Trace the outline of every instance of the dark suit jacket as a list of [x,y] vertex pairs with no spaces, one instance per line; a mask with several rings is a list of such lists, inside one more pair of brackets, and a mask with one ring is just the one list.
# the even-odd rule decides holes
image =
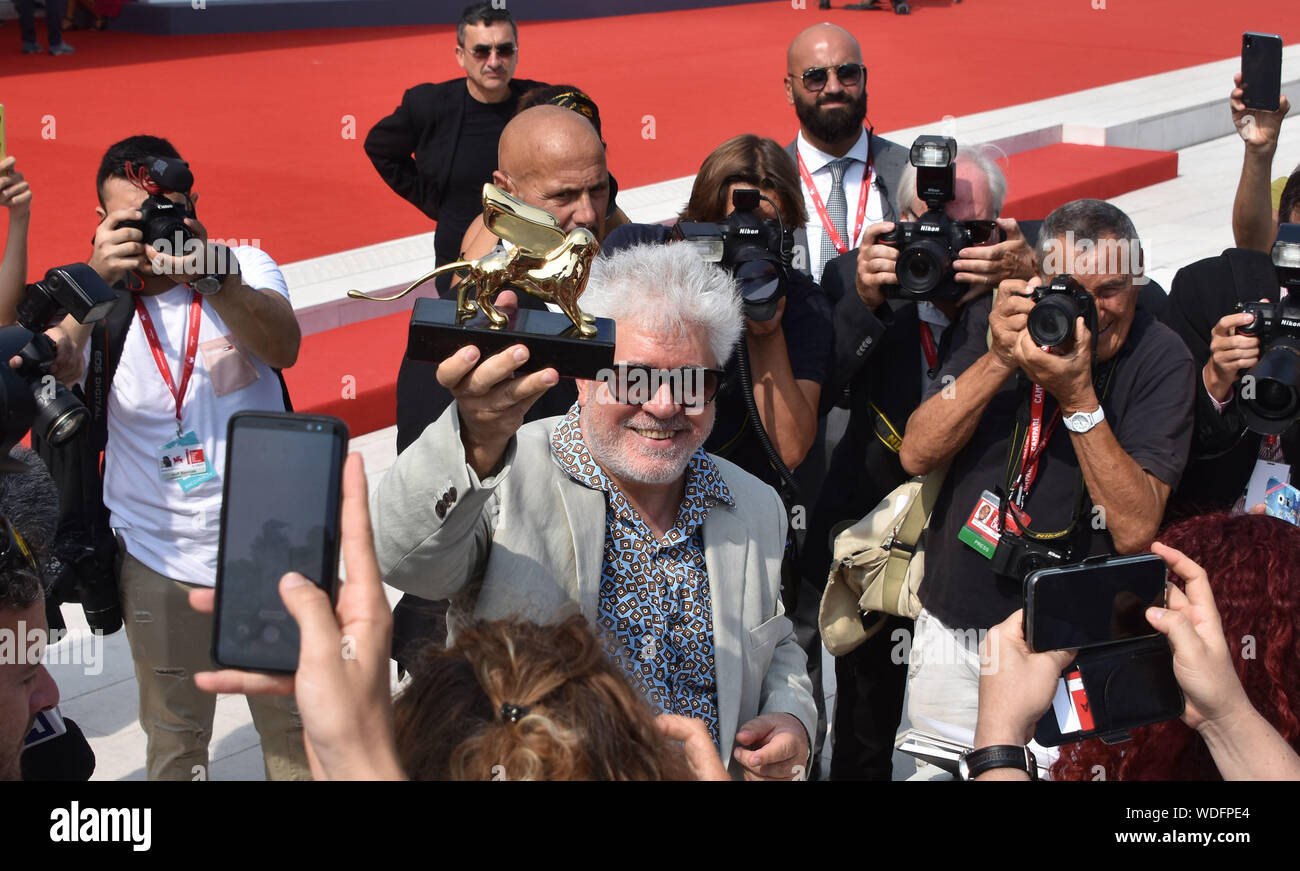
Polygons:
[[[408,89],[394,113],[376,123],[367,136],[364,145],[365,152],[384,181],[398,194],[413,204],[432,220],[437,220],[443,191],[447,189],[463,113],[466,79],[460,78],[440,83],[424,83]],[[515,78],[508,84],[514,99],[526,92],[545,83]]]
[[[872,160],[877,181],[880,188],[883,210],[883,220],[892,221],[897,220],[896,193],[902,172],[909,162],[910,148],[898,144],[869,133],[868,153]],[[804,252],[809,250],[806,230],[801,227],[794,232],[794,245],[803,247]],[[796,138],[785,147],[792,160],[797,161]]]
[[[804,576],[823,586],[830,561],[830,533],[837,523],[861,518],[908,477],[895,452],[876,433],[882,415],[900,436],[912,412],[919,405],[923,390],[921,367],[923,358],[915,302],[890,299],[873,313],[860,298],[854,285],[857,249],[830,260],[823,273],[822,288],[832,306],[835,331],[831,365],[823,388],[820,414],[826,415],[836,406],[849,409],[844,434],[832,448],[825,483],[818,495],[809,523],[808,542],[804,550]],[[939,347],[940,360],[947,352],[947,333]]]
[[[1195,426],[1190,460],[1179,487],[1170,500],[1170,516],[1179,516],[1199,511],[1229,509],[1245,489],[1260,450],[1261,436],[1247,430],[1236,396],[1221,414],[1214,406],[1203,384],[1202,369],[1210,357],[1211,330],[1222,317],[1235,311],[1238,302],[1266,299],[1279,300],[1279,282],[1269,254],[1234,248],[1179,269],[1175,276],[1163,321],[1180,335],[1195,359],[1197,376]],[[1283,439],[1283,449],[1292,463],[1300,460],[1296,442],[1300,429],[1294,425]]]

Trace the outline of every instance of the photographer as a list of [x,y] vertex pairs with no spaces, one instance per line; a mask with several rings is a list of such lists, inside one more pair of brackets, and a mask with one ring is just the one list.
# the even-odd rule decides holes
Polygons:
[[[898,295],[897,268],[901,243],[887,244],[880,239],[897,228],[895,222],[874,223],[865,233],[863,246],[831,260],[823,274],[823,288],[834,309],[834,355],[822,404],[824,412],[836,403],[849,409],[847,425],[832,454],[826,479],[810,517],[802,571],[817,591],[824,588],[831,559],[831,535],[838,525],[862,518],[908,477],[898,458],[898,445],[877,435],[891,431],[899,433],[948,354],[952,325],[964,304],[1004,279],[1033,277],[1034,257],[1013,219],[998,219],[1008,186],[998,164],[978,149],[962,148],[956,151],[952,197],[943,210],[954,221],[994,221],[1006,234],[1007,240],[963,249],[954,253],[952,281],[927,300]],[[913,620],[890,615],[882,627],[856,649],[836,658],[835,750],[831,763],[831,779],[891,779],[894,736],[901,716],[907,668],[894,654],[900,632],[910,635]],[[915,223],[928,209],[918,194],[916,169],[909,164],[899,186],[899,220]],[[896,298],[886,299],[885,292],[892,289]]]
[[[1276,615],[1261,623],[1260,608],[1278,603],[1291,612],[1296,601],[1296,564],[1288,557],[1300,544],[1300,531],[1269,517],[1213,515],[1189,519],[1167,530],[1153,548],[1185,586],[1168,586],[1168,608],[1147,608],[1147,621],[1170,640],[1174,674],[1187,702],[1181,718],[1133,730],[1129,741],[1114,746],[1095,739],[1065,746],[1051,770],[1053,780],[1095,780],[1099,769],[1111,780],[1300,780],[1300,760],[1295,749],[1300,740],[1300,699],[1296,695],[1294,614]],[[1018,611],[988,633],[989,660],[997,665],[980,676],[979,715],[974,748],[1026,744],[1039,720],[1049,709],[1062,672],[1073,656],[1069,651],[1030,652],[1023,636],[1023,613]],[[1255,661],[1234,654],[1233,638],[1261,636],[1262,642]],[[997,767],[976,779],[1028,779],[1027,772]],[[1213,568],[1213,583],[1198,561]],[[1223,607],[1215,606],[1216,587]]]
[[[1255,469],[1264,462],[1291,464],[1300,460],[1300,428],[1293,424],[1267,436],[1249,429],[1244,404],[1253,398],[1242,394],[1238,379],[1258,363],[1265,349],[1260,338],[1273,330],[1261,330],[1252,313],[1240,311],[1240,306],[1262,301],[1275,304],[1290,299],[1283,285],[1285,273],[1297,271],[1276,266],[1269,254],[1243,246],[1183,267],[1175,275],[1163,321],[1179,334],[1194,358],[1199,374],[1195,400],[1195,425],[1188,473],[1171,500],[1170,510],[1173,517],[1231,508],[1244,509],[1245,491]],[[1288,180],[1278,213],[1283,224],[1274,227],[1300,229],[1300,169]]]
[[[767,245],[773,263],[780,259],[783,290],[773,297],[772,284],[760,278],[750,284],[755,290],[747,295],[744,346],[753,400],[764,432],[781,463],[793,470],[803,461],[817,432],[817,412],[832,334],[829,308],[820,289],[803,273],[790,268],[784,244],[773,231]],[[763,198],[753,213],[772,230],[784,229],[786,238],[806,221],[795,168],[787,153],[774,141],[746,133],[721,143],[702,163],[679,221],[726,225],[736,211],[734,191],[756,188]],[[705,449],[725,457],[773,486],[781,487],[782,479],[756,432],[749,413],[737,354],[725,366],[728,377],[716,400],[717,419]],[[612,231],[603,249],[607,253],[639,243],[662,243],[674,240],[674,229],[657,225],[627,225]],[[723,263],[735,272],[739,264]]]
[[[294,364],[301,335],[282,275],[268,254],[247,245],[231,249],[210,242],[194,211],[193,176],[170,142],[155,137],[135,135],[108,148],[97,175],[99,223],[89,264],[108,284],[121,284],[116,305],[95,331],[68,318],[63,325],[83,348],[89,340],[95,352],[86,398],[97,406],[104,402],[101,429],[75,444],[93,457],[103,444],[103,499],[119,542],[121,608],[140,689],[140,722],[148,738],[146,774],[150,780],[206,778],[215,699],[196,688],[192,675],[208,666],[212,622],[192,612],[186,594],[193,587],[211,587],[215,579],[228,420],[239,410],[285,410],[287,396],[276,368]],[[299,719],[290,697],[250,701],[269,779],[299,779],[308,775]]]
[[[905,470],[914,475],[951,463],[927,529],[925,567],[908,681],[909,715],[974,729],[979,670],[978,654],[971,636],[1000,622],[1020,606],[1025,568],[1035,562],[1074,562],[1094,553],[1143,551],[1155,535],[1170,491],[1177,483],[1187,457],[1192,404],[1192,361],[1174,334],[1137,306],[1141,268],[1137,234],[1125,213],[1102,201],[1078,200],[1055,209],[1044,222],[1038,248],[1043,280],[1002,282],[993,301],[983,298],[966,307],[954,331],[951,355],[927,390],[927,399],[909,418],[899,455]],[[1063,316],[1064,336],[1048,351],[1039,347],[1044,317],[1064,311],[1077,310],[1079,317]],[[985,503],[999,513],[1001,538],[990,538],[971,522]],[[1068,271],[1074,282],[1055,280]]]

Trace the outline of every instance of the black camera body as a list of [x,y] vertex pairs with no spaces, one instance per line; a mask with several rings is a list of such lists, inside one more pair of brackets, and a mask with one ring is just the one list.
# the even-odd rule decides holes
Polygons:
[[916,169],[917,196],[926,203],[927,210],[916,222],[896,222],[895,229],[879,237],[878,241],[899,251],[896,269],[898,285],[885,285],[886,297],[936,301],[957,301],[969,290],[969,285],[955,281],[952,264],[962,249],[988,244],[996,233],[996,221],[955,221],[946,214],[944,206],[955,198],[955,163],[958,144],[950,137],[920,136],[914,141],[910,154],[911,163]]
[[1300,415],[1300,305],[1288,299],[1281,302],[1248,302],[1239,304],[1239,310],[1254,315],[1253,323],[1236,328],[1238,334],[1258,337],[1260,341],[1260,360],[1243,378],[1239,389],[1242,410],[1250,429],[1261,434],[1276,435],[1285,432]]
[[1288,297],[1278,303],[1250,301],[1238,304],[1238,310],[1255,315],[1252,323],[1237,328],[1237,334],[1257,337],[1260,341],[1260,360],[1241,380],[1239,392],[1243,414],[1250,430],[1267,435],[1278,435],[1286,431],[1300,416],[1300,224],[1286,223],[1280,225],[1272,251],[1272,258],[1279,285],[1287,289]]
[[17,307],[18,324],[0,328],[0,358],[7,360],[15,356],[22,359],[19,367],[0,366],[0,471],[14,444],[30,429],[54,446],[62,444],[73,436],[88,416],[85,406],[50,374],[56,355],[55,343],[43,333],[65,310],[81,323],[92,323],[105,317],[116,300],[116,293],[88,265],[79,263],[49,270],[42,281],[27,286],[25,295]]
[[[170,253],[178,257],[183,254],[186,244],[195,237],[184,221],[196,216],[188,195],[193,185],[193,177],[187,162],[174,158],[150,158],[147,163],[137,166],[127,165],[127,176],[146,190],[150,195],[140,207],[141,219],[120,222],[120,226],[137,229],[142,232],[145,243],[156,246],[160,239],[175,247]],[[186,193],[188,202],[179,203],[167,198],[166,193]]]
[[775,316],[777,305],[787,292],[793,236],[779,221],[761,218],[757,212],[762,196],[758,190],[741,188],[733,192],[734,211],[721,223],[679,221],[672,229],[672,240],[689,242],[694,245],[706,261],[717,263],[733,275],[742,295],[746,317],[759,321],[769,320]]
[[1030,310],[1027,319],[1028,332],[1038,346],[1069,353],[1073,346],[1076,319],[1082,316],[1091,335],[1094,348],[1096,344],[1098,329],[1098,314],[1094,298],[1071,275],[1058,275],[1048,286],[1040,286],[1033,291],[1034,308]]
[[1063,564],[1069,560],[1070,552],[1068,543],[1046,543],[1025,538],[1005,530],[1001,534],[998,544],[991,559],[990,567],[995,574],[1021,583],[1033,572]]
[[879,236],[879,242],[899,250],[896,272],[899,285],[885,285],[886,297],[936,301],[957,301],[970,289],[969,285],[955,281],[952,264],[962,249],[986,244],[990,236],[990,221],[955,221],[940,209],[931,208],[917,222],[897,222],[894,230]]

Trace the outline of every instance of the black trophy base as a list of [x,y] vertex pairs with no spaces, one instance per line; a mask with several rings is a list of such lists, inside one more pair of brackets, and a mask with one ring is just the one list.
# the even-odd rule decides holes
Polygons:
[[615,345],[615,323],[609,318],[596,318],[597,335],[590,338],[580,336],[567,315],[546,310],[518,309],[505,327],[497,328],[480,312],[460,323],[455,300],[421,298],[415,303],[409,328],[408,355],[409,359],[439,363],[467,345],[478,346],[483,359],[516,344],[525,344],[529,349],[529,359],[516,371],[529,372],[554,367],[562,377],[593,379],[599,371],[613,366]]

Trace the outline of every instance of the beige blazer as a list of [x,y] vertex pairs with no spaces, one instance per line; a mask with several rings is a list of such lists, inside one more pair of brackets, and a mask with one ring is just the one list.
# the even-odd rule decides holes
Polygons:
[[[429,600],[450,599],[449,626],[464,618],[492,620],[513,617],[545,623],[569,616],[576,606],[594,626],[597,617],[606,514],[605,495],[573,481],[553,459],[548,440],[560,417],[525,424],[508,447],[500,473],[481,482],[466,462],[455,403],[402,454],[377,487],[371,508],[380,567],[389,585]],[[816,714],[804,655],[780,599],[780,567],[786,531],[786,513],[774,489],[727,461],[713,456],[736,504],[711,508],[702,530],[712,602],[720,741],[723,758],[730,763],[735,734],[743,723],[762,713],[788,712],[800,719],[811,737],[816,731]]]

